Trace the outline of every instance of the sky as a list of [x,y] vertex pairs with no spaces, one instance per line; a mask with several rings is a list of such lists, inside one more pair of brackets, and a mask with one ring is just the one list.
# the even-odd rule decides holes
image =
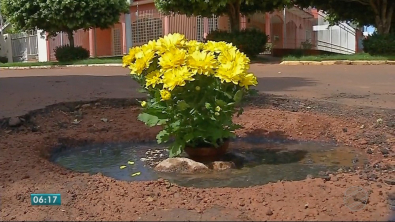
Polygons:
[[373,33],[375,29],[373,26],[368,26],[366,31],[369,33]]

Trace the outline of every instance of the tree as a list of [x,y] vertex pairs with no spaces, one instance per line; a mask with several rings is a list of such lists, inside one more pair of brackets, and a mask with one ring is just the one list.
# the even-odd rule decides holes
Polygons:
[[358,23],[360,25],[374,25],[377,29],[378,34],[388,34],[391,29],[395,15],[394,11],[395,9],[395,0],[296,0],[296,4],[305,7],[309,5],[313,6],[328,13],[329,14],[328,19],[331,24],[334,24],[343,21],[349,21]]
[[213,15],[226,15],[229,17],[231,29],[232,31],[240,29],[240,14],[245,15],[252,14],[258,12],[269,12],[279,8],[283,8],[290,5],[293,0],[214,0],[216,1],[210,0],[154,0],[156,6],[159,11],[165,14],[175,13],[184,14],[188,16],[200,16],[209,17]]
[[1,7],[3,15],[7,18],[7,21],[19,30],[27,31],[40,29],[48,32],[49,36],[56,36],[58,32],[62,31],[67,33],[71,48],[74,47],[74,37],[73,32],[79,29],[101,28],[102,29],[108,28],[119,21],[120,14],[129,12],[129,6],[126,0],[1,0]]

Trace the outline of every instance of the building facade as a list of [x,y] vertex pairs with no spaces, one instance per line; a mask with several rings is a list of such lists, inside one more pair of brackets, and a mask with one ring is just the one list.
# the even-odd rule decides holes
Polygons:
[[[229,30],[229,19],[225,16],[214,16],[209,18],[203,17],[188,17],[184,15],[177,15],[166,16],[159,13],[154,4],[153,0],[134,0],[130,7],[130,14],[124,14],[120,16],[119,22],[109,29],[91,29],[87,31],[79,30],[75,32],[75,45],[84,47],[89,50],[91,57],[100,57],[121,56],[127,53],[129,47],[145,44],[150,40],[157,39],[169,33],[173,33],[177,32],[183,34],[189,39],[202,41],[207,34],[214,30]],[[242,16],[240,20],[240,25],[242,29],[248,29],[252,28],[259,29],[268,34],[270,47],[276,49],[295,49],[299,48],[324,50],[347,54],[355,52],[358,45],[356,39],[355,29],[346,25],[339,27],[329,27],[324,21],[325,14],[315,9],[303,9],[296,7],[275,11],[271,13],[258,13],[248,16]],[[55,37],[44,40],[39,37],[37,41],[38,61],[51,61],[55,60],[54,51],[57,46],[69,44],[66,33],[60,33]],[[343,37],[342,41],[338,40]]]

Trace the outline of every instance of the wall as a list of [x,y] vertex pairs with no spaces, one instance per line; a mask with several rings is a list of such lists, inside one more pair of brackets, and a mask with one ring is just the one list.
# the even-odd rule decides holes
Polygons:
[[[66,33],[61,32],[55,37],[49,38],[48,41],[47,45],[49,56],[49,60],[56,60],[54,51],[56,47],[69,44],[68,37]],[[74,42],[75,46],[81,46],[86,49],[89,50],[89,32],[81,29],[74,32]]]
[[96,56],[111,56],[112,54],[112,30],[110,29],[97,29],[95,30],[96,36],[96,47],[95,45],[96,51]]
[[7,57],[7,49],[5,40],[3,35],[1,33],[0,35],[0,56],[3,57]]
[[[285,31],[284,28],[284,10],[278,10],[269,14],[270,20],[269,28],[270,32],[269,41],[273,43],[275,48],[299,48],[302,42],[306,41],[307,38],[311,38],[311,42],[314,44],[315,40],[316,42],[313,32],[313,24],[314,18],[312,14],[311,19],[305,19],[293,13],[289,10],[286,10],[285,15]],[[249,17],[247,27],[251,27],[258,28],[265,32],[267,24],[266,25],[265,15],[261,13],[257,13]],[[306,35],[306,31],[312,35]],[[275,38],[276,35],[279,38]]]

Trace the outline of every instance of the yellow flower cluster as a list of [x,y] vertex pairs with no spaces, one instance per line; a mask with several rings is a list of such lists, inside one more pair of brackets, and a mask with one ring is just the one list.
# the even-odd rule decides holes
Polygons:
[[144,76],[146,88],[159,86],[161,91],[162,100],[167,100],[171,99],[171,91],[176,87],[181,87],[191,81],[195,80],[195,75],[213,76],[219,78],[222,82],[233,83],[247,88],[258,83],[254,74],[248,73],[250,60],[247,56],[231,44],[223,42],[217,42],[209,41],[205,43],[198,42],[194,40],[186,41],[185,36],[175,32],[155,41],[151,41],[147,44],[130,49],[129,54],[123,57],[123,67],[129,67],[132,75]]

